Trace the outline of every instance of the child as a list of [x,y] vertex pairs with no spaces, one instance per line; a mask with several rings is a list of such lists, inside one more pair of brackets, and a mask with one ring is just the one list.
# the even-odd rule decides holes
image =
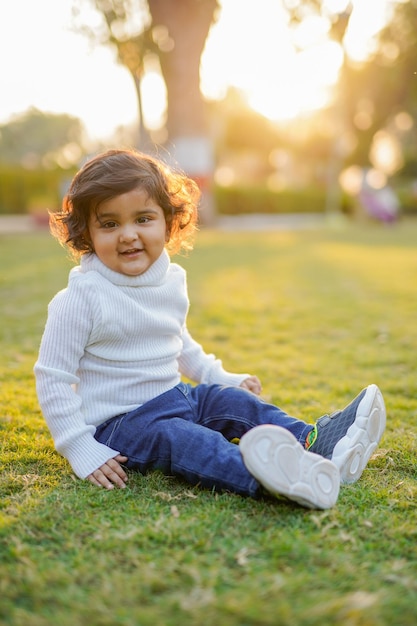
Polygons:
[[[155,469],[181,477],[194,485],[257,497],[265,491],[286,497],[308,508],[326,509],[336,504],[340,484],[358,480],[385,429],[385,410],[382,396],[376,385],[367,386],[344,410],[320,418],[314,426],[287,415],[284,411],[260,399],[261,385],[257,376],[226,372],[220,360],[205,352],[187,331],[186,320],[189,306],[184,269],[170,261],[168,254],[189,247],[195,230],[199,193],[194,182],[147,155],[128,150],[111,150],[88,161],[74,177],[60,213],[50,215],[52,233],[80,259],[80,265],[71,270],[67,288],[57,294],[49,305],[48,317],[35,370],[39,402],[58,450],[68,459],[76,475],[102,488],[125,487],[128,479],[125,468],[146,472]],[[181,374],[199,384],[192,385],[181,382]]]

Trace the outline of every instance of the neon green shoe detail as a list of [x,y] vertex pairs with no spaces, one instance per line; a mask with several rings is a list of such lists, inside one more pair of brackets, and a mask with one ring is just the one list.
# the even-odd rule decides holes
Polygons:
[[305,449],[309,451],[310,448],[315,442],[317,438],[318,432],[316,424],[308,434],[306,438],[305,445]]

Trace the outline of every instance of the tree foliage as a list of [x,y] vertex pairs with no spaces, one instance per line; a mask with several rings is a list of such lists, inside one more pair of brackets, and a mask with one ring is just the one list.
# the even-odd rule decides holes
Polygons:
[[377,37],[373,53],[366,61],[359,63],[352,60],[344,49],[344,41],[352,11],[352,6],[349,2],[340,13],[330,13],[326,0],[283,0],[290,17],[290,23],[295,29],[304,21],[316,15],[328,21],[328,36],[338,42],[344,51],[344,61],[334,93],[331,113],[337,124],[334,129],[335,139],[343,135],[352,146],[345,156],[348,163],[356,163],[365,167],[370,166],[370,151],[376,134],[383,130],[387,129],[396,134],[406,153],[405,158],[417,159],[415,144],[402,133],[393,128],[393,121],[399,113],[406,113],[413,119],[417,106],[417,32],[415,26],[417,22],[417,0],[398,0],[392,4],[392,14],[386,26]]
[[[361,67],[351,63],[346,64],[340,98],[344,100],[344,104],[348,117],[357,137],[357,146],[350,159],[362,163],[369,162],[369,150],[376,133],[382,129],[391,129],[398,134],[393,125],[398,114],[407,114],[410,120],[414,119],[417,106],[417,32],[415,28],[417,21],[417,0],[409,0],[396,3],[391,19],[379,35],[378,43],[372,56]],[[409,151],[405,134],[400,132],[399,136],[407,155]]]
[[[177,0],[173,2],[162,0],[81,0],[77,0],[73,11],[77,27],[93,41],[116,48],[118,61],[127,68],[133,78],[137,92],[141,139],[141,145],[146,144],[146,131],[143,121],[141,83],[145,70],[146,57],[152,54],[158,58],[167,89],[168,109],[167,130],[170,137],[206,132],[204,120],[204,106],[199,86],[199,70],[201,54],[218,4],[217,0]],[[93,7],[98,21],[88,26],[84,19],[86,6]]]
[[306,20],[314,16],[320,16],[323,20],[327,22],[329,37],[339,43],[342,43],[349,23],[353,7],[350,1],[347,2],[345,7],[340,11],[332,10],[324,0],[282,0],[284,6],[289,16],[290,27],[296,28]]
[[417,0],[410,0],[398,3],[391,19],[380,35],[380,44],[364,73],[368,94],[384,108],[386,117],[392,112],[407,110],[411,113],[415,111],[417,104],[417,32],[416,28],[417,20]]
[[80,157],[82,150],[84,128],[79,119],[66,114],[57,114],[45,113],[33,108],[0,127],[0,162],[12,164],[21,164],[28,167],[49,166],[59,165],[64,167],[72,165]]

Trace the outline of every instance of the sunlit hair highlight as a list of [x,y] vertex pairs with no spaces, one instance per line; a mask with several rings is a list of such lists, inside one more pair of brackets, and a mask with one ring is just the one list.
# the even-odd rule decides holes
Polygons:
[[153,201],[163,210],[169,235],[166,247],[171,254],[192,249],[197,222],[197,215],[200,192],[195,182],[183,174],[174,171],[157,159],[134,150],[109,150],[90,159],[75,175],[63,202],[61,211],[50,214],[50,225],[51,231],[61,244],[69,248],[73,257],[78,259],[82,254],[94,252],[89,235],[88,228],[90,218],[93,212],[97,213],[101,203],[138,188],[144,190]]

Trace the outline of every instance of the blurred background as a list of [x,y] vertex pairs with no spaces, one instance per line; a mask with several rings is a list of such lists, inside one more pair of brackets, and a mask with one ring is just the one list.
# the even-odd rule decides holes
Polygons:
[[417,0],[59,0],[9,0],[4,3],[0,31],[0,214],[27,214],[40,224],[47,222],[47,210],[58,209],[72,175],[89,155],[110,147],[134,147],[156,155],[195,178],[203,191],[201,222],[213,226],[220,215],[311,213],[392,223],[405,215],[417,215]]

